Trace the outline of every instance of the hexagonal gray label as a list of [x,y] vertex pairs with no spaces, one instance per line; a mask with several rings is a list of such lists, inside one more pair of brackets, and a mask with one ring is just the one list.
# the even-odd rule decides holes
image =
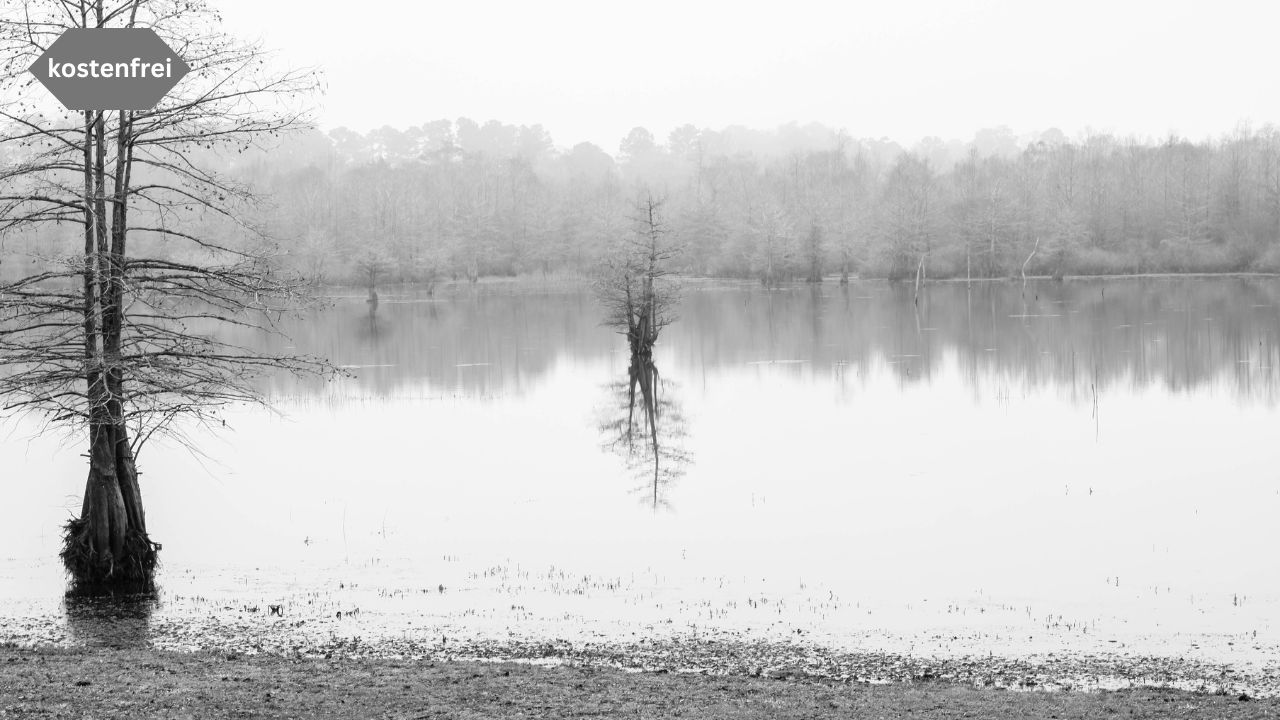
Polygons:
[[98,28],[93,29],[70,29],[64,32],[29,69],[44,86],[70,110],[150,110],[191,68],[150,28]]

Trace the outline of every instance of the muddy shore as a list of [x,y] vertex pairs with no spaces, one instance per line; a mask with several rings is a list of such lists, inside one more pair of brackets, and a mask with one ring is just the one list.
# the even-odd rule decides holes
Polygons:
[[1247,696],[1149,688],[1089,692],[1001,689],[936,678],[881,684],[813,677],[797,673],[725,676],[690,672],[638,672],[585,665],[465,661],[447,662],[344,657],[327,659],[205,652],[192,653],[107,647],[62,649],[0,647],[0,717],[106,718],[361,717],[397,718],[618,717],[662,718],[959,717],[994,718],[1016,717],[1079,718],[1121,715],[1133,718],[1176,718],[1189,717],[1260,718],[1280,715],[1280,700]]

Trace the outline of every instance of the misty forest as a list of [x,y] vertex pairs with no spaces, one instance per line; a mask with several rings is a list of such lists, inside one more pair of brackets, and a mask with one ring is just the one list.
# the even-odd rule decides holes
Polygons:
[[[230,31],[213,5],[191,0],[18,0],[0,7],[0,483],[0,654],[54,647],[217,653],[191,662],[524,660],[757,680],[811,678],[846,690],[881,681],[950,680],[984,688],[1177,688],[1199,698],[1280,696],[1279,575],[1266,572],[1277,537],[1274,433],[1280,410],[1280,126],[1243,123],[1210,138],[991,127],[963,138],[869,139],[823,123],[629,130],[611,147],[552,136],[544,126],[445,118],[424,92],[421,125],[360,131],[320,123],[325,77]],[[152,109],[74,111],[55,105],[27,70],[66,29],[151,28],[193,69]]]
[[[316,281],[362,285],[528,275],[591,276],[612,242],[631,231],[627,217],[640,191],[663,197],[672,230],[683,250],[675,269],[688,276],[755,279],[767,285],[790,281],[859,277],[896,279],[963,278],[1280,270],[1280,129],[1243,127],[1213,140],[1119,138],[1105,133],[1069,138],[1057,129],[1019,138],[1006,128],[983,130],[967,141],[928,138],[908,149],[887,140],[856,139],[818,124],[787,126],[773,130],[676,128],[664,141],[638,126],[609,151],[585,142],[561,149],[540,126],[517,126],[459,118],[402,130],[386,127],[362,135],[345,129],[294,134],[270,152],[193,154],[201,165],[267,192],[272,201],[252,216],[279,245],[275,261]],[[23,255],[45,246],[45,235],[31,234],[7,243],[9,253]]]

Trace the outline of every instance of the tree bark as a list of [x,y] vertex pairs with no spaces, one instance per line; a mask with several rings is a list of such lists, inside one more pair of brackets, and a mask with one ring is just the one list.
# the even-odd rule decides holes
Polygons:
[[124,275],[127,235],[127,201],[132,152],[128,114],[121,112],[117,138],[110,227],[107,222],[105,112],[86,113],[84,160],[85,190],[85,279],[84,316],[87,395],[89,399],[90,463],[81,515],[67,523],[61,557],[77,591],[147,590],[151,589],[158,547],[147,535],[140,485],[126,423],[124,378],[120,360],[123,334]]

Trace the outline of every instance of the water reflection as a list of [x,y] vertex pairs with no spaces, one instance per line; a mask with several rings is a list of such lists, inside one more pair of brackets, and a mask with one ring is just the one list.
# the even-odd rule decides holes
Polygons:
[[630,475],[637,481],[634,492],[654,509],[669,507],[665,491],[686,473],[691,456],[685,448],[687,430],[681,407],[676,396],[674,383],[661,378],[655,363],[647,355],[632,355],[626,379],[610,384],[608,388],[609,402],[600,429],[605,438],[605,448],[623,457]]
[[[1019,285],[996,282],[941,284],[925,287],[917,304],[909,287],[870,282],[828,287],[806,286],[769,291],[743,286],[690,287],[681,306],[681,320],[664,332],[662,361],[687,377],[758,364],[791,365],[795,373],[815,381],[848,380],[885,365],[903,385],[930,381],[946,363],[954,363],[973,392],[981,392],[984,378],[1029,387],[1057,386],[1081,403],[1090,403],[1094,388],[1159,386],[1178,392],[1221,382],[1244,397],[1274,403],[1280,372],[1280,280],[1273,278],[1159,278],[1103,281],[1029,282],[1025,291]],[[541,294],[472,290],[445,299],[405,290],[385,298],[374,314],[359,295],[339,299],[335,307],[295,321],[288,329],[298,350],[329,357],[356,369],[358,394],[388,396],[419,389],[422,384],[474,396],[522,393],[565,358],[581,362],[605,359],[618,350],[617,336],[599,325],[599,310],[589,293]],[[319,387],[284,376],[271,380],[271,391],[282,395],[312,395]],[[342,330],[355,317],[362,322],[357,339]],[[287,340],[268,338],[260,342],[287,344]]]
[[365,322],[360,327],[359,336],[366,341],[371,348],[376,347],[381,339],[381,331],[378,314],[378,306],[379,302],[375,292],[370,290],[371,295],[367,302],[367,310]]
[[161,605],[157,594],[141,594],[109,596],[77,596],[69,594],[63,599],[63,611],[72,637],[75,641],[91,647],[144,648],[149,645],[152,615]]
[[[424,601],[439,622],[483,634],[537,626],[556,636],[633,637],[656,628],[718,626],[750,638],[793,624],[824,637],[880,648],[867,633],[887,632],[887,643],[958,653],[957,636],[982,649],[998,638],[1016,651],[1112,650],[1206,657],[1202,633],[1212,633],[1222,653],[1275,657],[1280,574],[1262,572],[1279,540],[1274,441],[1280,336],[1280,279],[1178,279],[1093,282],[940,284],[926,288],[916,305],[911,288],[872,283],[777,289],[723,285],[687,288],[680,321],[666,329],[651,363],[635,365],[588,293],[470,290],[439,297],[389,290],[371,318],[361,289],[290,328],[297,348],[355,366],[356,380],[318,387],[272,378],[285,418],[244,408],[229,418],[231,430],[201,443],[216,463],[205,469],[184,450],[157,445],[145,461],[156,534],[166,545],[164,617],[67,609],[67,621],[84,642],[186,642],[173,618],[208,618],[208,607],[181,598],[214,597],[231,630],[276,620],[226,609],[287,601],[289,616],[338,622],[334,612],[358,607],[393,633],[424,620]],[[0,610],[61,589],[54,532],[83,488],[79,457],[41,441],[0,445],[14,511],[0,527],[10,569],[36,568],[45,586],[0,583]],[[741,603],[767,594],[768,606]],[[318,590],[328,605],[308,604]]]

